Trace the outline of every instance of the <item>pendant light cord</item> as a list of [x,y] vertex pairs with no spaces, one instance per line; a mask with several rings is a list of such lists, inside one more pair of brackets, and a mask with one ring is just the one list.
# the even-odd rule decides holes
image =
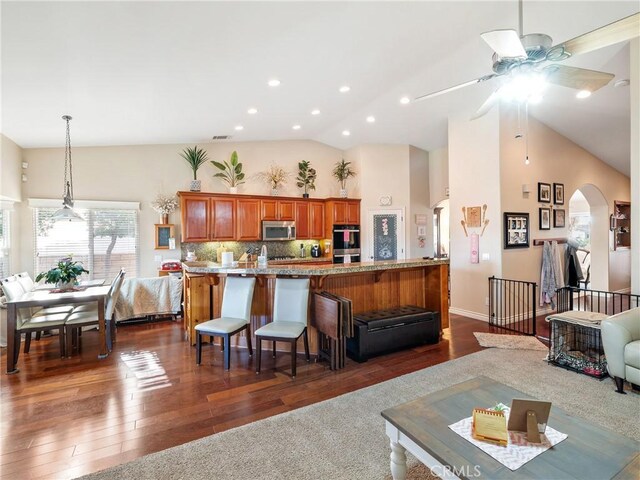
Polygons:
[[63,196],[66,196],[69,192],[69,196],[72,202],[74,197],[73,192],[73,181],[72,166],[71,151],[70,128],[70,121],[73,117],[66,115],[62,117],[66,122],[66,134],[65,157],[65,170],[64,175]]

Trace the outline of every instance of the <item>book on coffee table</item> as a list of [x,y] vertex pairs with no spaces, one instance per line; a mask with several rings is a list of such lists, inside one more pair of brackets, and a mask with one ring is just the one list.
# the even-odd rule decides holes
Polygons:
[[502,411],[498,411],[480,408],[474,408],[472,415],[472,435],[475,439],[494,443],[505,446],[508,444],[508,436],[506,418]]

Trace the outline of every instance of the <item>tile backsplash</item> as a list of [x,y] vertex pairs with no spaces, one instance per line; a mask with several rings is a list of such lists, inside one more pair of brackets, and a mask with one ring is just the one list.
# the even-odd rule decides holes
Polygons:
[[216,251],[222,245],[234,253],[234,260],[238,260],[242,254],[252,247],[254,255],[258,255],[263,244],[267,246],[268,257],[282,257],[287,256],[300,257],[300,245],[303,244],[305,251],[305,257],[310,257],[310,250],[312,245],[322,243],[316,240],[295,240],[293,241],[243,242],[230,241],[226,242],[185,243],[181,243],[181,259],[184,260],[188,252],[194,252],[198,260],[211,261],[216,261]]

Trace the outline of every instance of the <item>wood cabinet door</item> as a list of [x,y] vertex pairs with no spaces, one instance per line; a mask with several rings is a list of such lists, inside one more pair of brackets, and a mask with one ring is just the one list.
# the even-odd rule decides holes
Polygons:
[[237,222],[238,228],[237,235],[237,239],[241,241],[259,240],[261,235],[260,226],[261,204],[260,200],[254,199],[237,199]]
[[181,218],[182,242],[204,242],[210,240],[210,227],[209,204],[210,198],[205,196],[181,196]]
[[295,203],[295,210],[296,232],[296,238],[302,240],[311,238],[310,233],[310,217],[309,202],[305,201],[299,201]]
[[226,240],[235,240],[236,230],[235,199],[230,199],[217,197],[213,197],[211,200],[210,212],[211,210],[211,221],[212,225],[211,240],[217,241]]
[[347,202],[337,201],[333,203],[333,225],[340,224],[348,224],[347,209]]
[[278,220],[287,221],[291,221],[295,220],[296,216],[295,208],[295,204],[300,202],[288,201],[278,201]]
[[309,202],[309,238],[314,239],[320,239],[324,237],[324,223],[325,207],[323,202]]
[[347,212],[347,222],[350,224],[355,224],[360,225],[360,202],[348,202],[346,206]]
[[278,220],[278,214],[277,201],[275,200],[261,200],[261,220]]

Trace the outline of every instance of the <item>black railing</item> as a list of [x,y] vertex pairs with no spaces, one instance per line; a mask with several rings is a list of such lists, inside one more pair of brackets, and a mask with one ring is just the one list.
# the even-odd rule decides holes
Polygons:
[[537,283],[497,278],[493,276],[489,278],[489,324],[493,326],[527,335],[536,335],[536,306],[537,300],[536,295]]
[[640,295],[635,294],[592,290],[573,287],[564,287],[557,290],[557,297],[558,301],[557,312],[559,313],[572,310],[595,312],[603,313],[609,315],[613,315],[633,308],[640,307]]

